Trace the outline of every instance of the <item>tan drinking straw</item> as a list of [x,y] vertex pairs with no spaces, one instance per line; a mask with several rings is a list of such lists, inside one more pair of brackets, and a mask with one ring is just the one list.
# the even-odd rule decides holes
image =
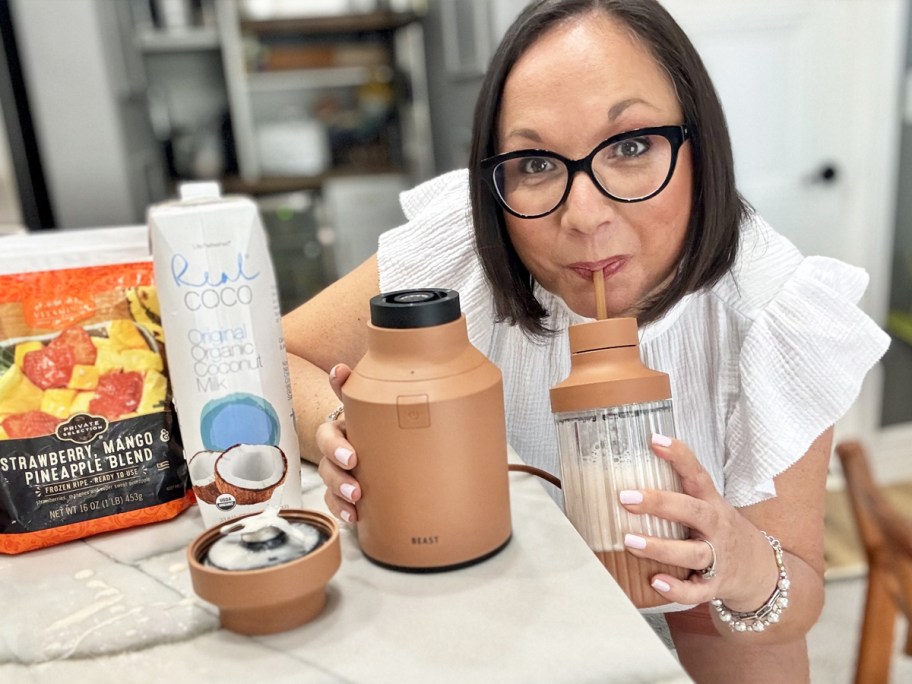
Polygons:
[[597,319],[602,320],[607,318],[606,300],[605,296],[604,275],[603,271],[593,271],[593,282],[595,290],[596,309]]

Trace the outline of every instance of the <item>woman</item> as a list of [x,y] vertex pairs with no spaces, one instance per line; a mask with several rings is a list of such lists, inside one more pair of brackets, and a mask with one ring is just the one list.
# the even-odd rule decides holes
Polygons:
[[[854,306],[866,286],[866,274],[828,258],[806,258],[750,211],[735,189],[730,143],[720,104],[699,57],[685,35],[659,4],[651,0],[545,0],[531,3],[508,31],[491,63],[476,108],[470,169],[433,180],[402,196],[408,224],[381,237],[378,254],[285,319],[303,453],[320,466],[330,509],[345,521],[356,522],[360,490],[349,472],[358,458],[345,437],[343,416],[319,423],[338,400],[334,395],[366,349],[365,330],[370,295],[410,287],[448,287],[459,291],[472,342],[503,370],[509,443],[527,463],[558,473],[557,450],[547,391],[569,372],[566,327],[594,316],[593,274],[605,277],[608,316],[636,316],[641,326],[641,350],[648,365],[671,374],[680,441],[654,436],[654,450],[680,473],[686,493],[624,492],[622,501],[633,513],[649,513],[685,523],[694,538],[676,541],[627,535],[628,552],[695,571],[684,581],[659,573],[651,586],[677,608],[701,604],[701,608],[667,616],[681,662],[696,681],[800,681],[809,679],[805,634],[819,616],[823,599],[822,524],[826,473],[834,424],[854,400],[864,374],[886,349],[887,337]],[[788,576],[790,601],[777,623],[755,613],[775,601],[778,581]],[[729,629],[740,612],[756,632]]]

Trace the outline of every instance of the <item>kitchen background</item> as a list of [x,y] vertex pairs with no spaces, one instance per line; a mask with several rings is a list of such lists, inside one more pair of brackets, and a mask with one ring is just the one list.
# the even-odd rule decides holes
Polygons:
[[[396,195],[426,177],[466,165],[474,102],[490,52],[526,0],[0,0],[0,233],[143,224],[147,205],[174,197],[179,181],[217,178],[226,192],[248,194],[258,201],[268,231],[285,311],[299,304],[373,253],[378,234],[403,220]],[[883,482],[912,480],[912,191],[912,14],[909,0],[663,0],[694,40],[715,80],[729,117],[741,189],[763,215],[807,253],[833,256],[866,268],[872,280],[861,306],[894,336],[889,352],[868,379],[857,404],[838,427],[839,435],[858,435],[872,447],[875,475]],[[812,644],[843,678],[845,616],[834,617],[832,639],[825,615]],[[862,588],[842,586],[855,603]],[[832,488],[840,487],[838,468],[833,467]],[[828,611],[849,605],[840,597]],[[843,652],[824,656],[830,644]]]
[[[396,194],[429,176],[465,165],[475,96],[490,52],[525,0],[0,0],[0,101],[0,231],[64,229],[142,223],[147,205],[175,196],[178,181],[217,178],[226,192],[247,193],[258,200],[271,240],[285,310],[292,308],[373,253],[378,234],[402,221]],[[839,257],[868,269],[872,282],[862,306],[895,337],[889,353],[868,381],[858,406],[843,422],[844,432],[882,438],[882,474],[889,479],[906,454],[893,447],[912,442],[912,194],[900,191],[912,183],[912,59],[909,0],[665,0],[692,37],[713,74],[729,115],[742,190],[769,221],[807,252]]]

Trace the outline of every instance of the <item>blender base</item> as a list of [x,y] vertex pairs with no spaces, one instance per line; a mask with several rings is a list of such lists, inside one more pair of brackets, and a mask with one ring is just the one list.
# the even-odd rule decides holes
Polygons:
[[512,538],[512,532],[504,542],[492,550],[472,559],[452,564],[442,566],[422,567],[401,566],[384,562],[372,557],[362,551],[363,554],[369,561],[378,566],[393,571],[417,574],[428,574],[456,570],[471,566],[482,562],[496,555],[506,547]]

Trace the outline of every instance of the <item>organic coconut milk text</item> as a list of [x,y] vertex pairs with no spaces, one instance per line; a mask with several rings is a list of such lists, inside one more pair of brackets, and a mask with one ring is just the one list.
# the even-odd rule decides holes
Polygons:
[[294,424],[289,375],[275,278],[256,204],[244,197],[221,197],[215,183],[196,183],[181,185],[181,200],[150,207],[148,218],[156,278],[167,344],[166,353],[190,477],[206,525],[213,525],[238,516],[262,510],[275,495],[283,507],[300,507],[300,458]]

